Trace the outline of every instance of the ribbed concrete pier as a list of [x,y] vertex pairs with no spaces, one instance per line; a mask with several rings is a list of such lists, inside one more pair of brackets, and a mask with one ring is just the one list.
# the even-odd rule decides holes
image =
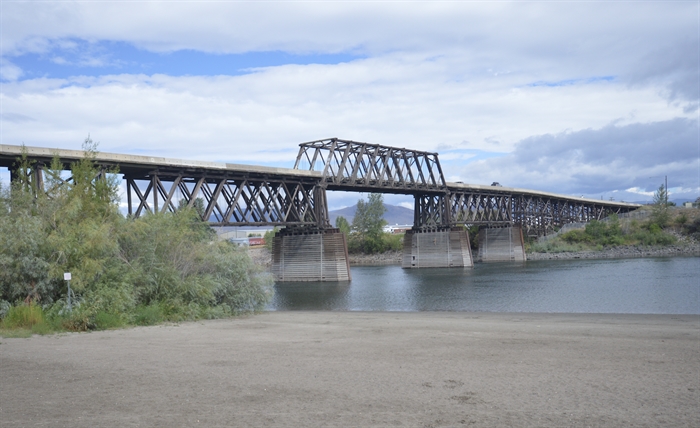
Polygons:
[[422,231],[412,230],[407,232],[404,238],[404,243],[402,268],[451,267],[473,267],[469,238],[467,232],[462,227],[439,231]]
[[272,272],[276,281],[347,281],[351,279],[347,246],[344,234],[337,229],[331,229],[319,231],[302,232],[298,231],[289,232],[284,229],[274,237],[272,256]]
[[513,226],[502,228],[484,228],[480,229],[478,237],[479,243],[479,249],[477,259],[478,262],[495,262],[522,261],[526,260],[522,230],[521,226]]

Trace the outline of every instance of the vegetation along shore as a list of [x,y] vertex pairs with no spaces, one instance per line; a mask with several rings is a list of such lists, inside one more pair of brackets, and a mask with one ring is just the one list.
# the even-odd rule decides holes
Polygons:
[[[192,209],[181,207],[173,213],[156,213],[132,219],[120,214],[118,203],[118,179],[115,173],[100,175],[95,163],[96,145],[89,138],[84,145],[85,157],[71,166],[72,181],[61,177],[62,164],[56,159],[47,170],[48,178],[44,184],[45,191],[37,192],[26,156],[18,160],[16,177],[10,185],[0,185],[0,335],[11,336],[68,331],[100,330],[132,325],[150,325],[162,322],[219,318],[263,309],[272,297],[272,276],[252,262],[246,250],[228,242],[219,240],[208,224]],[[70,283],[64,280],[64,273],[71,273]]]

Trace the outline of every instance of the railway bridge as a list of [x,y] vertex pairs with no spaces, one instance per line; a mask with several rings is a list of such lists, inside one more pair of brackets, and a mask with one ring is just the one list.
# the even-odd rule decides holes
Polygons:
[[[344,235],[330,225],[325,191],[345,191],[405,194],[414,196],[414,226],[404,237],[403,268],[473,266],[468,236],[462,225],[480,225],[478,261],[524,260],[523,234],[534,236],[544,235],[568,223],[601,219],[611,214],[628,212],[640,207],[635,204],[579,198],[525,189],[446,182],[436,153],[331,138],[301,144],[292,169],[214,162],[207,162],[98,152],[94,160],[103,173],[117,169],[126,183],[126,196],[129,216],[138,217],[147,213],[174,211],[182,204],[193,205],[198,198],[204,201],[203,219],[216,226],[283,226],[273,244],[273,273],[277,280],[323,281],[350,280],[350,272]],[[82,151],[8,145],[0,145],[0,165],[15,173],[18,159],[24,152],[31,163],[30,177],[37,190],[44,191],[44,174],[54,158],[59,159],[63,169],[70,170],[71,164],[85,156]]]

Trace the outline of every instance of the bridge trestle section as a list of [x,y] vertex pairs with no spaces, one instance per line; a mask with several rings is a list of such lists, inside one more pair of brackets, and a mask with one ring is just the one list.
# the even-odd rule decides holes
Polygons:
[[524,234],[531,236],[541,236],[549,234],[566,224],[578,222],[588,222],[592,220],[600,220],[613,214],[630,211],[622,207],[588,201],[577,201],[573,199],[566,199],[553,197],[530,195],[518,195],[512,197],[512,213],[513,223],[522,226]]

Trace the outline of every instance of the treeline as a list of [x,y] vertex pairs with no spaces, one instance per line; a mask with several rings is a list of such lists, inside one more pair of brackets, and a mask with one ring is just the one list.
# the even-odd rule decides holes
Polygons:
[[[71,166],[72,181],[64,181],[60,176],[61,166],[57,159],[47,171],[44,192],[36,192],[32,182],[30,165],[25,155],[18,161],[16,179],[9,185],[0,184],[0,314],[3,328],[26,327],[38,331],[102,329],[132,324],[144,325],[162,322],[222,317],[262,309],[272,296],[272,278],[253,265],[246,251],[224,241],[217,240],[214,232],[193,210],[183,207],[174,213],[150,214],[137,219],[125,218],[119,211],[119,180],[114,173],[101,175],[95,164],[96,146],[89,138],[84,145],[85,157]],[[67,298],[68,285],[63,279],[64,272],[71,272],[70,287],[74,293],[69,311]]]
[[362,198],[358,201],[355,215],[351,225],[344,217],[340,216],[336,219],[336,227],[346,235],[348,249],[349,253],[356,253],[371,254],[402,250],[403,240],[403,234],[395,234],[385,233],[382,228],[387,224],[383,217],[386,210],[383,203],[383,195],[374,193],[368,196],[367,203]]

